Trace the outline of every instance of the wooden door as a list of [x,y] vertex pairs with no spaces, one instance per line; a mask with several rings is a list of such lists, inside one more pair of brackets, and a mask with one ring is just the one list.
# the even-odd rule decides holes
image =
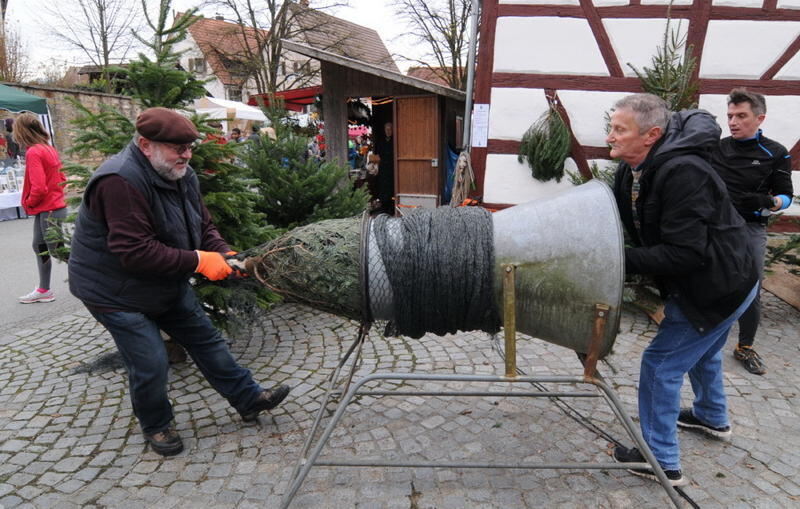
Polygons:
[[441,187],[441,144],[439,102],[437,96],[410,96],[395,98],[394,107],[395,169],[395,203],[401,206],[438,206]]

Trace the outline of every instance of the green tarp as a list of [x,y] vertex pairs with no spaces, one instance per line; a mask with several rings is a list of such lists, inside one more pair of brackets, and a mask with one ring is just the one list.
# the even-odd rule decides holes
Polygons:
[[44,115],[48,114],[46,100],[37,96],[29,94],[14,88],[4,85],[0,85],[0,109],[8,110],[12,112],[29,111],[37,114]]

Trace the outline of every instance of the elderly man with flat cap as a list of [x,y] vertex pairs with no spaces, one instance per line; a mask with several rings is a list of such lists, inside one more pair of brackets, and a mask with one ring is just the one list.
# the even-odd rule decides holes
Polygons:
[[173,413],[167,393],[168,361],[160,330],[166,332],[186,349],[207,380],[238,412],[244,421],[255,421],[259,412],[276,407],[288,394],[289,388],[283,385],[265,391],[253,379],[250,372],[234,360],[224,339],[203,311],[188,281],[192,274],[199,273],[212,280],[222,280],[233,272],[224,259],[230,249],[215,227],[201,197],[197,177],[189,165],[193,146],[200,135],[190,120],[176,112],[163,108],[149,108],[137,117],[135,138],[125,149],[101,165],[88,183],[76,224],[69,263],[69,289],[110,332],[127,368],[133,409],[146,440],[155,452],[165,456],[177,454],[183,450],[182,441],[172,425]]

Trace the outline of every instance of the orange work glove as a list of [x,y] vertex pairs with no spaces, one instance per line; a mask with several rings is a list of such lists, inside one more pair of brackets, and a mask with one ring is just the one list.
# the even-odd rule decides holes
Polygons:
[[195,272],[200,273],[212,281],[216,281],[224,279],[234,271],[228,264],[225,258],[221,253],[215,252],[201,251],[197,250],[198,257],[199,261]]

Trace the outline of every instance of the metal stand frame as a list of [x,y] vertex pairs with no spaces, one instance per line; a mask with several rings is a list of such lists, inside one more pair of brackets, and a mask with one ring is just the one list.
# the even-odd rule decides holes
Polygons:
[[[313,466],[436,468],[469,468],[611,470],[651,468],[674,505],[680,507],[680,499],[636,426],[627,414],[615,393],[595,370],[609,309],[605,304],[596,304],[594,325],[587,354],[578,354],[584,368],[584,376],[517,376],[516,363],[515,287],[515,265],[505,265],[504,270],[504,323],[506,359],[504,376],[447,374],[375,373],[366,376],[351,385],[370,323],[362,323],[358,336],[329,378],[327,390],[305,442],[299,459],[292,473],[289,485],[281,503],[281,509],[287,509]],[[603,398],[612,410],[627,433],[646,459],[646,463],[587,462],[573,463],[475,463],[414,461],[410,462],[365,460],[318,461],[319,456],[355,395],[382,396],[531,397],[536,398]],[[539,391],[513,392],[479,391],[361,390],[365,384],[377,380],[443,382],[451,381],[492,383],[589,384],[596,387],[598,391]],[[311,450],[329,401],[335,396],[344,394],[315,447]],[[355,355],[342,392],[335,391],[342,370],[354,351]]]

